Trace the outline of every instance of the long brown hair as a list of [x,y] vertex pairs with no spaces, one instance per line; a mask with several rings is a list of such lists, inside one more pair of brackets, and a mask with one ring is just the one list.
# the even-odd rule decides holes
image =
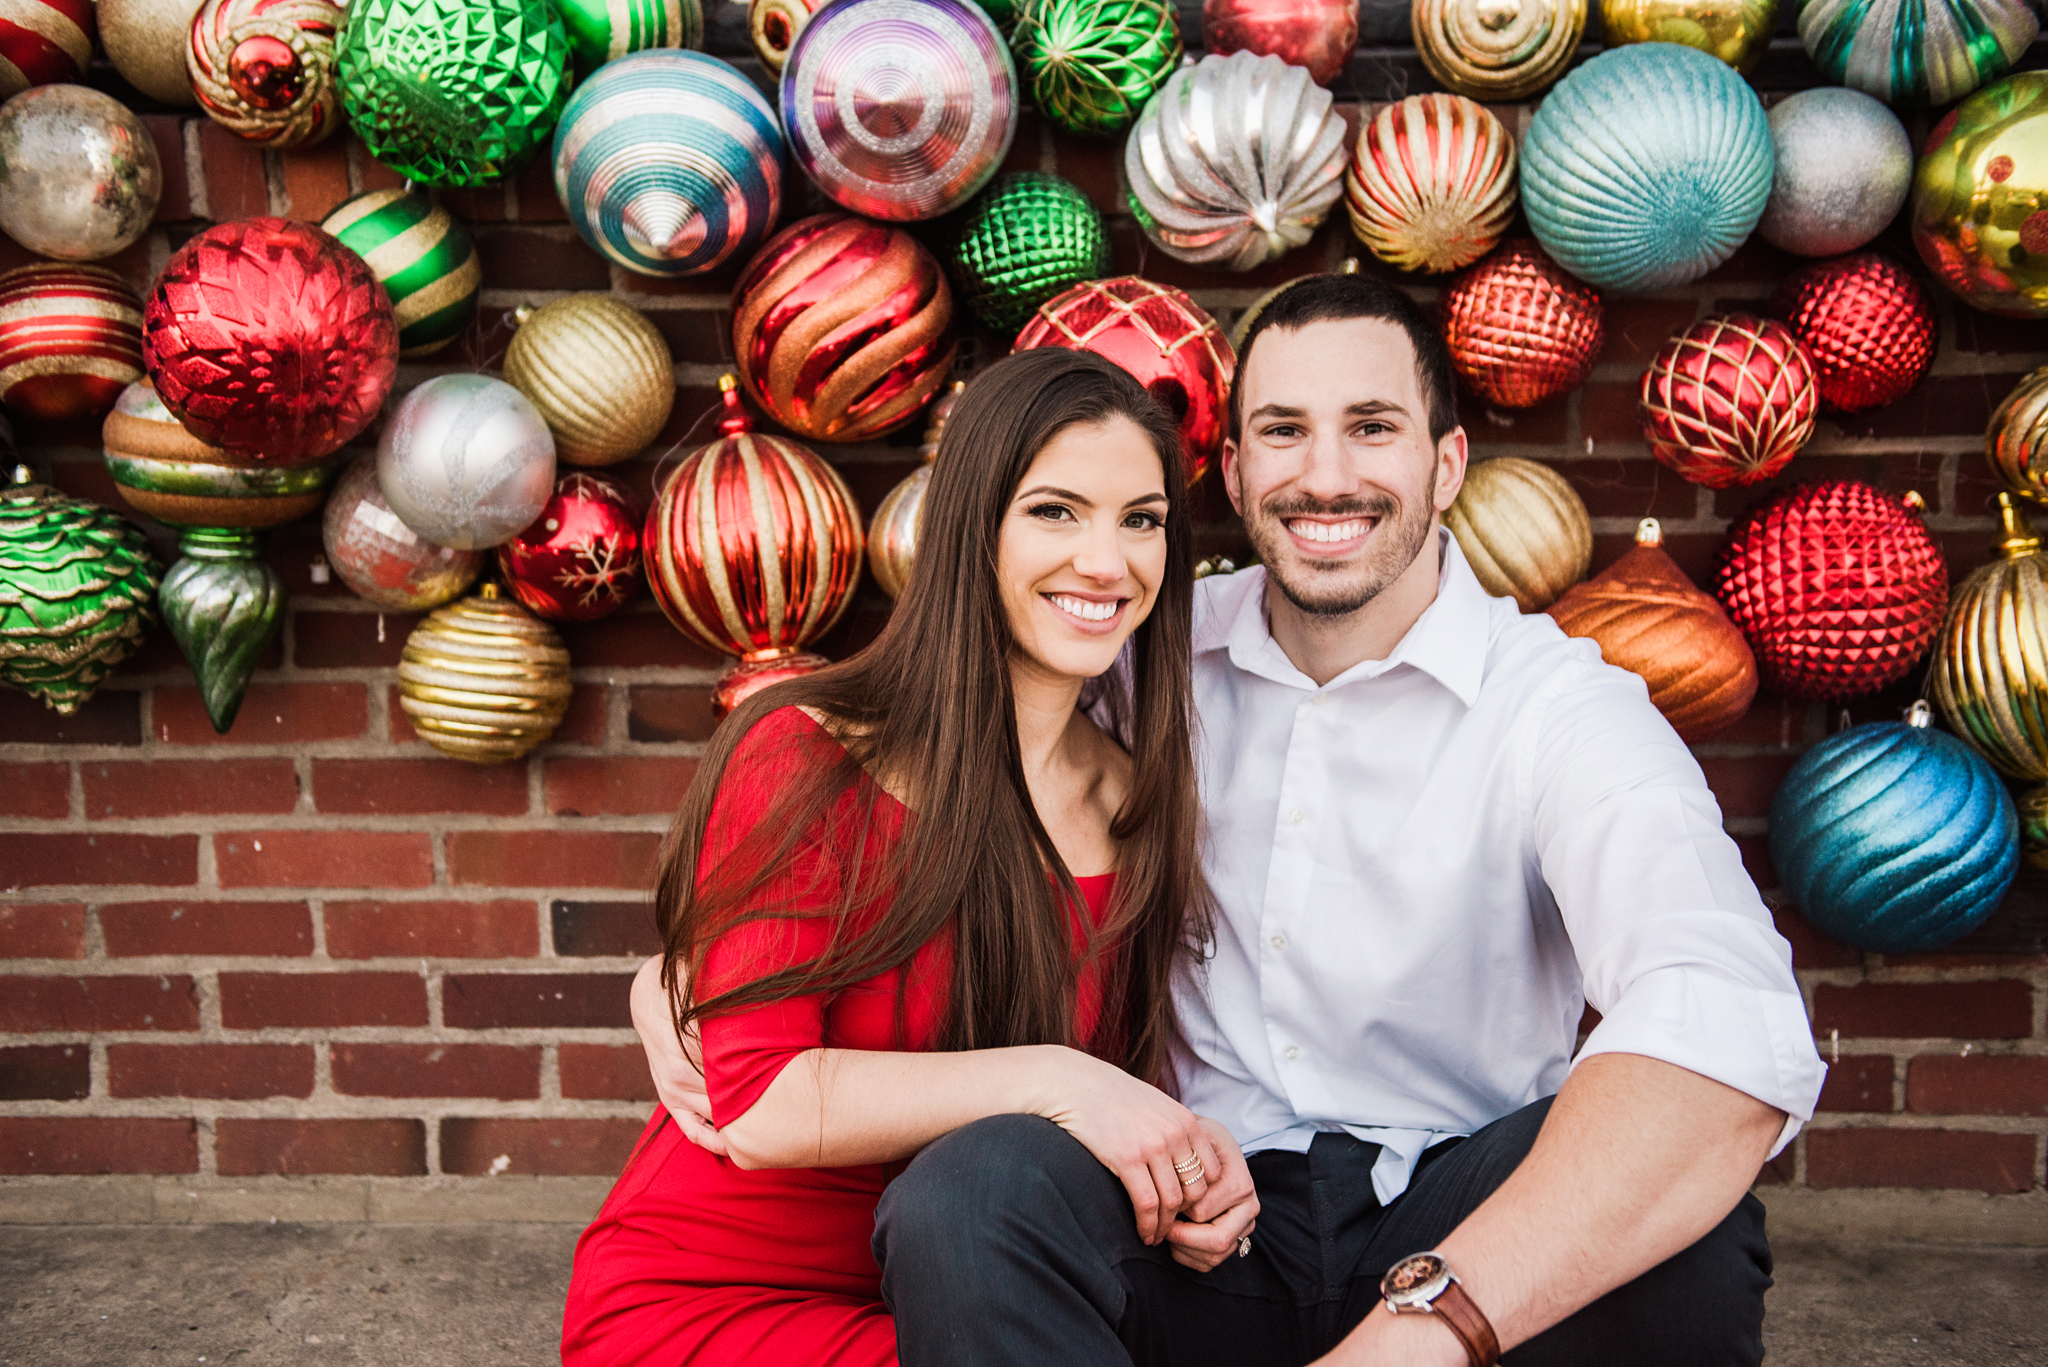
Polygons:
[[[1063,429],[1124,416],[1142,428],[1159,457],[1168,498],[1165,571],[1152,612],[1126,645],[1117,676],[1096,689],[1133,761],[1132,783],[1109,832],[1120,847],[1114,900],[1089,954],[1115,946],[1123,969],[1104,978],[1103,1022],[1124,1042],[1124,1067],[1149,1081],[1164,1082],[1173,1030],[1171,983],[1179,950],[1207,937],[1209,903],[1196,852],[1199,814],[1191,741],[1192,536],[1179,442],[1172,420],[1128,373],[1087,352],[1045,347],[1003,359],[972,380],[945,426],[922,512],[914,572],[888,624],[875,643],[844,662],[759,692],[717,730],[663,846],[656,911],[677,1025],[792,997],[837,991],[904,963],[947,928],[953,932],[952,981],[937,1048],[961,1050],[1044,1043],[1072,1044],[1078,973],[1070,912],[1079,892],[1032,804],[1020,757],[1008,661],[1016,649],[997,581],[998,537],[1007,508],[1036,455]],[[816,889],[838,900],[831,942],[820,955],[704,997],[695,992],[710,942],[746,921],[817,913],[760,895],[806,841],[828,840],[835,887]],[[767,811],[713,868],[698,868],[715,797],[739,743],[768,712],[797,704],[827,716],[846,753],[837,763],[794,771]],[[884,857],[866,858],[880,791],[872,775],[884,775],[914,811]],[[853,822],[825,818],[852,791]],[[677,991],[677,966],[688,965],[688,990]]]

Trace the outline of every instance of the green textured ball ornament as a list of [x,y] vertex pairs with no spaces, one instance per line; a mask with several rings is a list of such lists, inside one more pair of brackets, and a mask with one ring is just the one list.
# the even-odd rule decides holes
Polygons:
[[1021,327],[1038,306],[1073,284],[1107,276],[1111,269],[1110,247],[1102,215],[1079,188],[1062,178],[1033,172],[1004,175],[967,207],[958,236],[947,250],[946,261],[956,284],[956,297],[986,326],[1007,333]]
[[576,73],[579,81],[608,60],[650,48],[704,48],[704,21],[700,0],[554,0],[570,41]]
[[476,316],[482,278],[479,258],[471,237],[449,213],[424,195],[386,188],[356,196],[335,208],[320,226],[364,259],[391,299],[399,329],[400,358],[415,358],[438,352],[455,340]]
[[1042,113],[1070,132],[1107,136],[1120,133],[1132,126],[1145,102],[1179,66],[1183,52],[1176,10],[1168,0],[1021,0],[1012,37],[1013,53],[1032,85],[1034,101]]

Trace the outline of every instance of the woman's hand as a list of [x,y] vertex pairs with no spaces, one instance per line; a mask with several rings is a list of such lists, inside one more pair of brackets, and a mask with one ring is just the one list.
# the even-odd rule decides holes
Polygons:
[[1199,1272],[1207,1272],[1239,1253],[1241,1239],[1254,1230],[1259,1204],[1248,1167],[1235,1141],[1221,1125],[1205,1116],[1196,1119],[1221,1161],[1220,1170],[1212,1174],[1203,1197],[1170,1226],[1167,1235],[1173,1259]]
[[668,995],[660,983],[662,957],[650,957],[636,973],[629,993],[632,1021],[643,1046],[658,1097],[688,1140],[715,1154],[725,1155],[727,1146],[712,1122],[696,1032],[693,1027],[686,1042],[678,1037]]

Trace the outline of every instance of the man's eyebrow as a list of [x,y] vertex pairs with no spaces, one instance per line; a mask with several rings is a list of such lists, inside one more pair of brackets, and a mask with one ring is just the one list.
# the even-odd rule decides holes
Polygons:
[[[1360,417],[1394,414],[1407,417],[1408,411],[1403,404],[1390,399],[1368,399],[1354,402],[1346,406],[1344,411],[1347,416]],[[1307,416],[1307,410],[1302,407],[1266,402],[1247,415],[1247,421],[1265,418],[1301,418]]]

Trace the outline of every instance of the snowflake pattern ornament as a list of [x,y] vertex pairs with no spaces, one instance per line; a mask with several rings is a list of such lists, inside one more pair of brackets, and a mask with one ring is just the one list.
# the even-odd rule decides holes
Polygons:
[[552,496],[536,521],[497,549],[498,567],[509,591],[519,603],[544,619],[560,622],[587,622],[606,616],[628,603],[642,582],[641,527],[644,513],[627,489],[615,479],[583,471],[572,471],[557,481]]

